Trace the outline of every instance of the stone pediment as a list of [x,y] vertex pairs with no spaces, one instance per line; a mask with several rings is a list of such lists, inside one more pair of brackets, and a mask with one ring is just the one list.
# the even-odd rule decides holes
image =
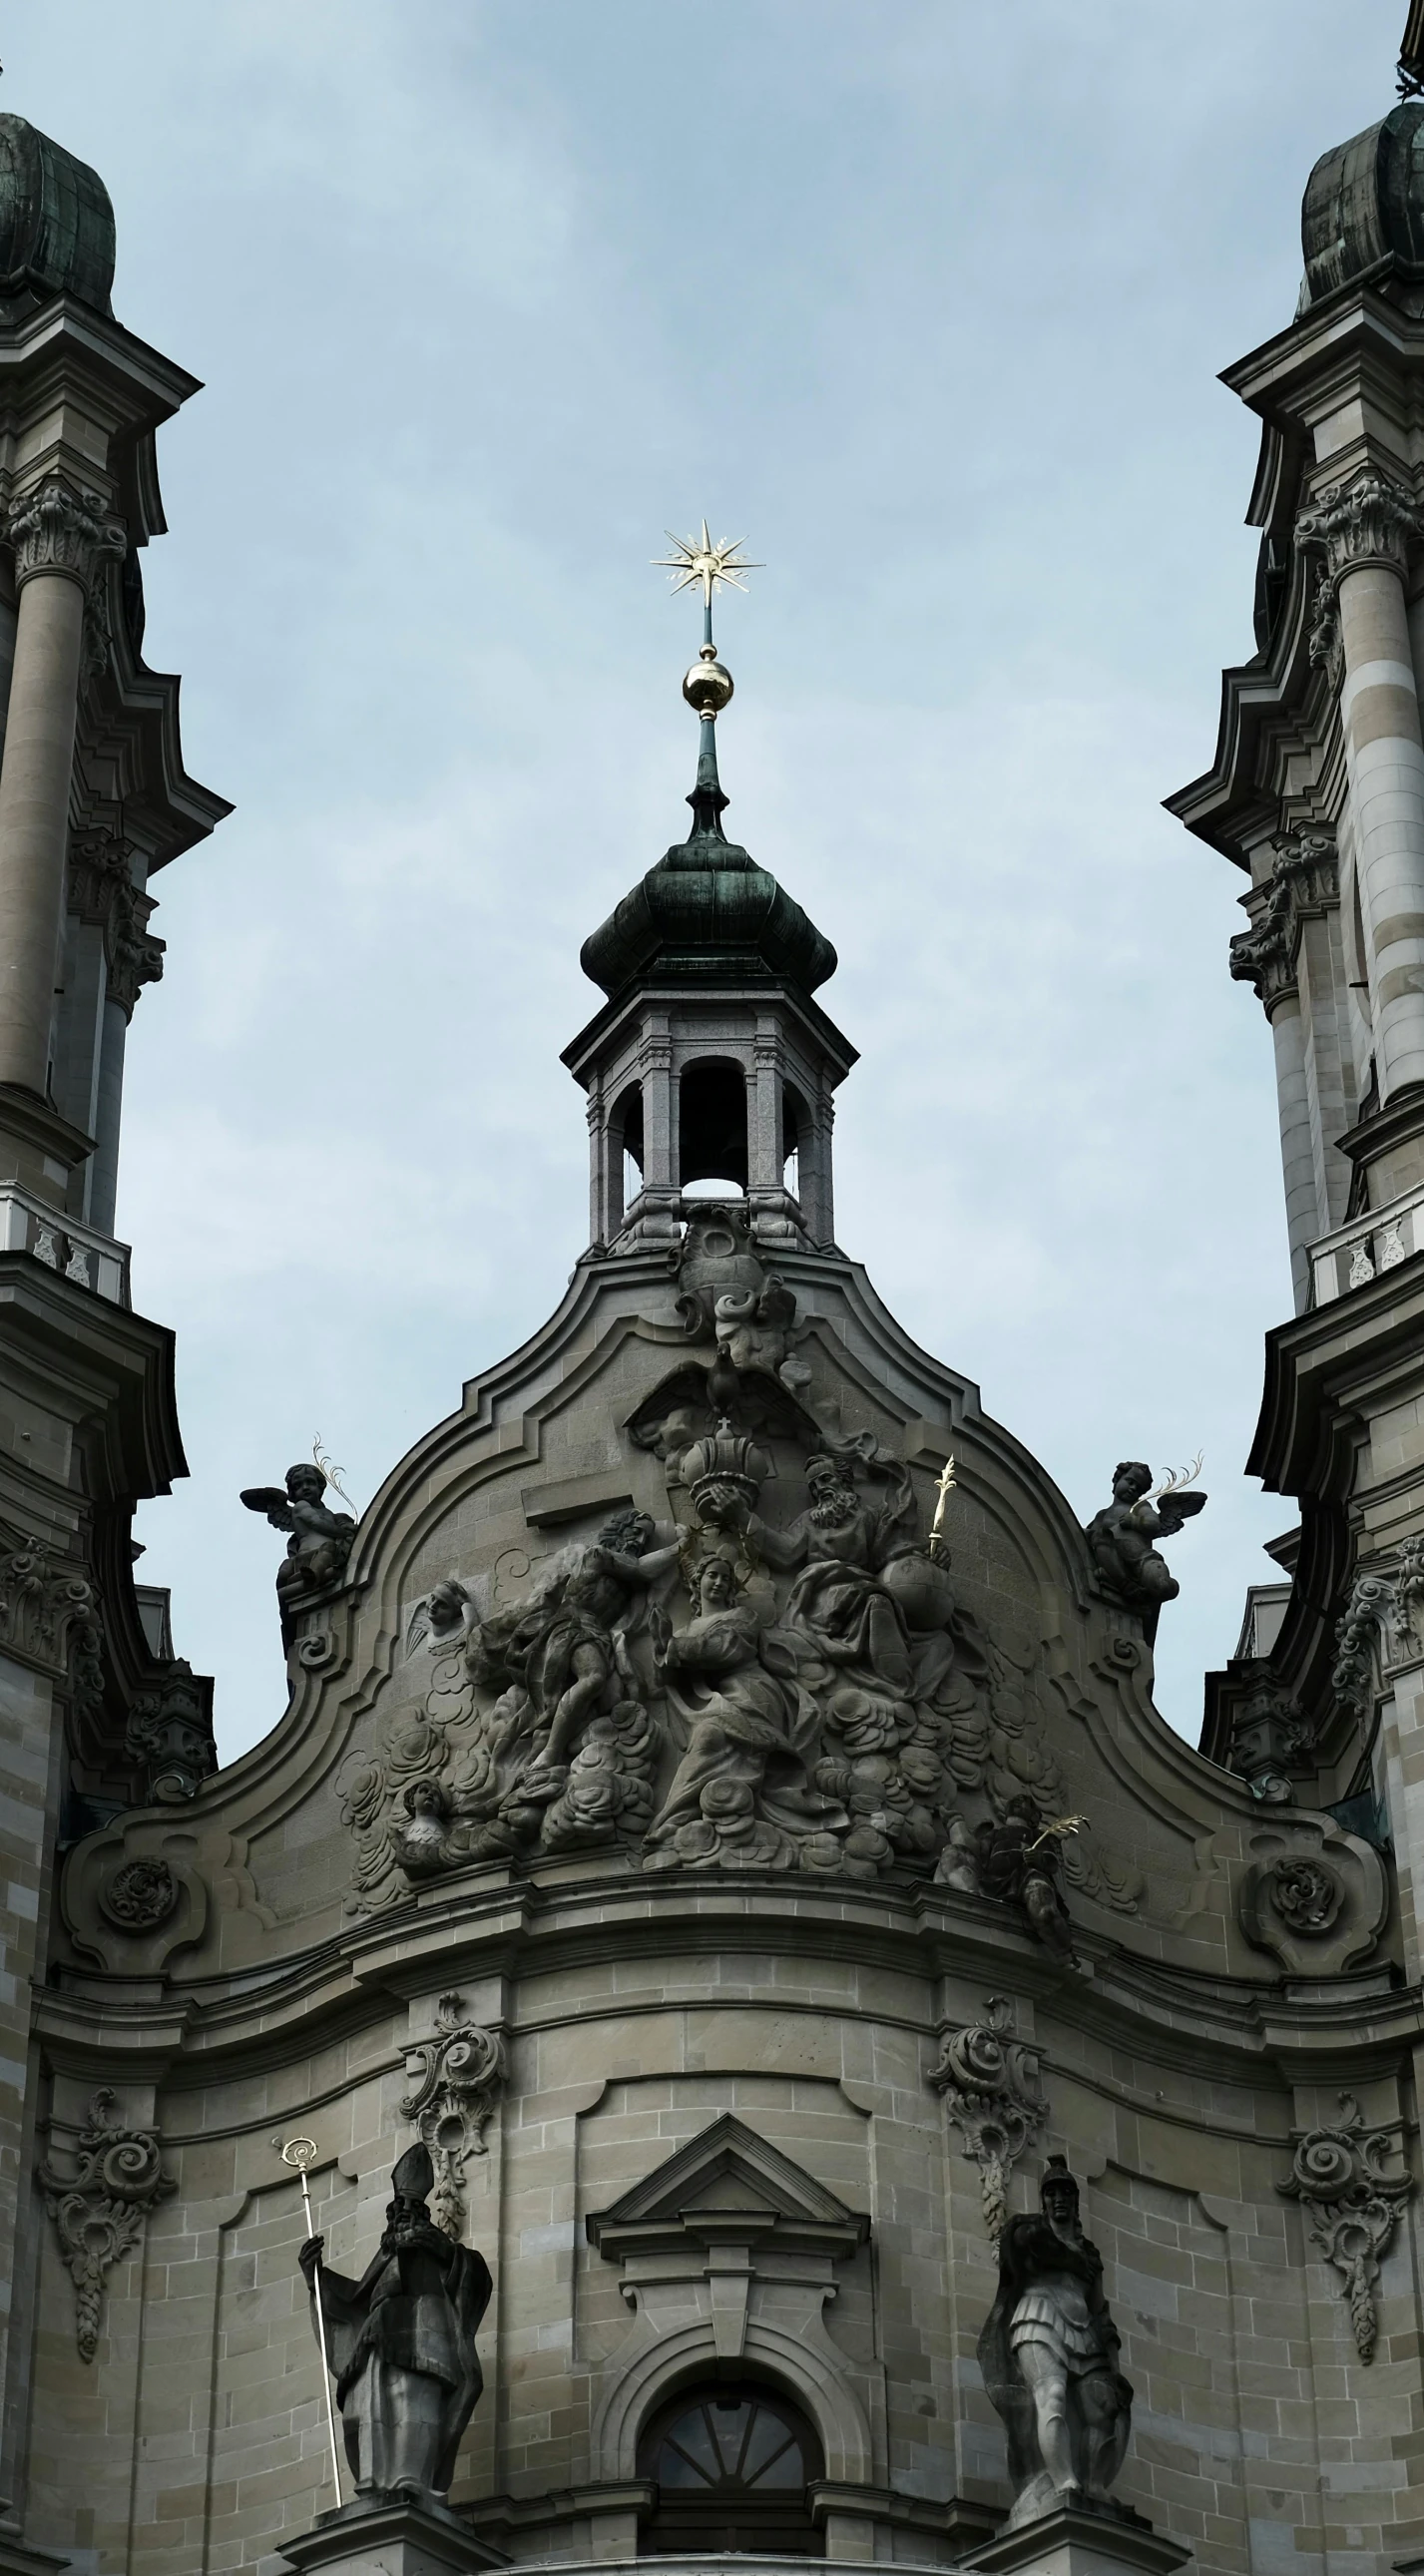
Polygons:
[[869,2236],[869,2218],[853,2211],[803,2169],[734,2116],[726,2113],[603,2212],[589,2214],[586,2224],[589,2241],[608,2260],[625,2263],[631,2255],[671,2254],[711,2242],[753,2244],[772,2236],[783,2250],[847,2257]]

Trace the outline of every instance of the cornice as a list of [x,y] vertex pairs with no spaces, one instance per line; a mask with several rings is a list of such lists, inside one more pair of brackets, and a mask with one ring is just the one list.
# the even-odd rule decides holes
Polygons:
[[[70,1968],[35,1996],[34,2029],[51,2060],[80,2075],[104,2060],[164,2067],[171,2098],[291,2064],[441,1988],[475,1980],[502,1980],[503,2003],[494,2017],[507,2035],[561,2027],[570,2017],[562,1975],[603,1964],[621,1971],[602,2002],[581,1986],[578,2021],[669,2011],[681,1996],[680,1969],[714,1954],[720,1963],[719,2000],[734,2008],[869,2019],[935,2039],[942,2017],[939,1981],[1018,1994],[1059,2026],[1120,2050],[1130,2045],[1149,2064],[1246,2086],[1270,2080],[1354,2080],[1394,2064],[1424,2038],[1424,1997],[1395,1984],[1386,1965],[1312,1986],[1250,1981],[1130,1953],[1089,1926],[1075,1926],[1091,1975],[1065,1978],[1019,1927],[984,1901],[939,1887],[838,1882],[835,1891],[769,1884],[764,1871],[668,1874],[654,1890],[640,1873],[589,1860],[521,1878],[499,1864],[471,1871],[378,1923],[364,1922],[266,1974],[142,1984]],[[924,2004],[862,2006],[848,1981],[844,2002],[824,1988],[803,2003],[783,1985],[770,1992],[754,1969],[770,1955],[853,1970],[879,1965],[922,1983]],[[1079,2075],[1059,2044],[1051,2060],[1056,2072]],[[624,1971],[641,1960],[648,1972],[646,1994]],[[1157,2116],[1203,2125],[1193,2114],[1157,2108]],[[233,2129],[264,2125],[261,2113],[233,2118]],[[340,2074],[326,2090],[335,2100],[348,2086]],[[195,2134],[213,2135],[209,2115],[195,2121]],[[1223,2133],[1254,2136],[1246,2118]],[[735,1973],[740,1960],[749,1967],[745,1995]]]
[[201,387],[201,381],[115,321],[76,299],[61,294],[0,333],[0,402],[16,380],[54,378],[75,365],[83,366],[118,399],[127,418],[154,426],[171,415]]
[[1424,1383],[1424,1254],[1412,1256],[1367,1285],[1292,1319],[1266,1334],[1265,1390],[1245,1472],[1260,1478],[1268,1491],[1345,1504],[1353,1490],[1355,1451],[1367,1432],[1368,1408],[1390,1400],[1399,1387]]
[[98,1436],[89,1442],[90,1491],[94,1500],[146,1498],[165,1493],[187,1470],[178,1424],[173,1368],[174,1338],[171,1330],[70,1281],[23,1253],[0,1254],[0,1376],[10,1358],[23,1363],[32,1388],[37,1385],[59,1416]]
[[664,979],[655,970],[610,998],[561,1053],[560,1061],[581,1081],[593,1070],[591,1059],[608,1048],[619,1028],[649,1009],[682,1012],[694,1008],[738,1007],[755,1012],[774,1008],[801,1023],[818,1047],[839,1064],[838,1081],[859,1061],[859,1053],[809,993],[768,971],[764,980],[734,978],[721,971],[701,981]]
[[1373,291],[1368,281],[1356,280],[1308,308],[1308,312],[1221,372],[1219,380],[1264,420],[1283,430],[1292,424],[1292,406],[1299,407],[1305,388],[1334,391],[1330,378],[1346,378],[1363,364],[1376,364],[1389,375],[1413,367],[1424,368],[1424,324]]

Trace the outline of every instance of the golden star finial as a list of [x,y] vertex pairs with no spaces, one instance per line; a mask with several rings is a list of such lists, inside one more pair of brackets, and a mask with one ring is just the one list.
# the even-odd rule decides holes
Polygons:
[[672,590],[675,594],[688,587],[701,586],[705,606],[710,609],[714,589],[718,584],[745,590],[744,573],[765,567],[748,561],[740,553],[745,540],[713,541],[704,517],[700,538],[679,539],[670,531],[666,532],[675,552],[671,558],[653,559],[656,567],[669,569],[673,574]]

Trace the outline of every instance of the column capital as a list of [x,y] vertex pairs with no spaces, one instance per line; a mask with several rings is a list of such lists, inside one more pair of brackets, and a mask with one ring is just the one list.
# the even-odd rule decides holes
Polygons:
[[1245,901],[1252,915],[1251,927],[1231,938],[1228,966],[1233,980],[1250,981],[1270,1018],[1277,1003],[1296,990],[1296,967],[1301,923],[1307,914],[1325,911],[1338,901],[1338,863],[1333,835],[1310,827],[1278,835],[1271,845],[1276,853],[1270,876]]
[[103,934],[108,993],[130,1021],[141,988],[162,978],[165,943],[149,932],[147,925],[156,903],[135,885],[128,864],[134,846],[117,833],[97,830],[70,840],[68,906],[83,921],[99,928]]
[[1321,545],[1326,549],[1328,576],[1333,585],[1347,572],[1379,564],[1404,574],[1409,539],[1424,534],[1424,513],[1411,491],[1371,468],[1321,492],[1314,503],[1298,513],[1295,529],[1297,545]]
[[93,492],[81,493],[55,474],[13,500],[4,519],[4,537],[14,548],[17,586],[42,571],[66,575],[87,590],[101,557],[124,551],[125,532],[122,520],[108,514],[101,497]]

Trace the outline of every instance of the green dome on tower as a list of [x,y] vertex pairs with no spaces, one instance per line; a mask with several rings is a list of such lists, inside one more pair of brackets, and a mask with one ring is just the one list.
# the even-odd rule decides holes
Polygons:
[[0,113],[0,298],[12,299],[29,293],[41,299],[65,292],[108,314],[115,259],[115,226],[110,198],[98,173],[15,114]]

